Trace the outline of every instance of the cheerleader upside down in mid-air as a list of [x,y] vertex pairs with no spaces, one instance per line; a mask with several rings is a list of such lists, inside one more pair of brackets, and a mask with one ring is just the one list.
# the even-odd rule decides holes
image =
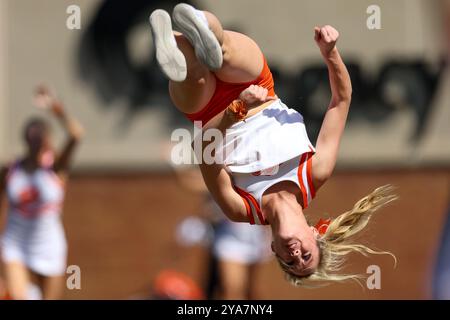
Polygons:
[[332,26],[315,27],[315,40],[328,69],[332,95],[315,147],[309,141],[301,114],[285,106],[275,94],[272,75],[263,54],[255,42],[243,34],[224,30],[216,17],[211,13],[198,10],[186,4],[179,4],[174,9],[172,18],[176,29],[182,33],[172,31],[172,22],[168,13],[162,10],[156,10],[149,16],[156,50],[156,56],[161,69],[170,80],[169,89],[171,98],[176,107],[194,122],[199,122],[204,132],[212,128],[218,129],[225,134],[224,142],[217,150],[224,150],[232,146],[231,152],[226,152],[221,162],[200,161],[200,168],[207,187],[225,214],[233,221],[270,225],[273,237],[272,248],[289,281],[295,285],[309,284],[313,281],[341,281],[349,279],[358,279],[358,275],[336,273],[342,266],[346,256],[352,252],[367,254],[383,254],[388,252],[376,252],[365,246],[352,241],[353,236],[363,230],[376,210],[395,199],[389,186],[380,187],[356,203],[352,209],[331,221],[321,219],[314,227],[308,224],[304,211],[334,170],[340,141],[344,130],[351,100],[352,89],[349,75],[336,46],[339,34]]

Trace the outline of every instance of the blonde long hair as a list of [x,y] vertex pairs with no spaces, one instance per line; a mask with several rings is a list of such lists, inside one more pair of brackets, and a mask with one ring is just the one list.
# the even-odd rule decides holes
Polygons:
[[364,245],[355,243],[351,239],[366,227],[374,213],[382,207],[398,198],[396,195],[392,194],[394,188],[389,185],[385,185],[376,189],[370,194],[360,200],[354,205],[353,209],[342,214],[332,221],[329,225],[325,233],[317,239],[320,252],[320,262],[315,272],[307,276],[300,277],[289,273],[289,267],[282,260],[278,259],[279,264],[286,274],[286,279],[295,286],[315,287],[324,285],[331,282],[340,282],[348,280],[354,280],[359,281],[363,276],[352,274],[339,274],[337,273],[343,266],[348,255],[353,252],[359,253],[365,256],[372,254],[380,255],[385,254],[392,256],[396,264],[396,258],[392,253],[385,251],[375,251]]

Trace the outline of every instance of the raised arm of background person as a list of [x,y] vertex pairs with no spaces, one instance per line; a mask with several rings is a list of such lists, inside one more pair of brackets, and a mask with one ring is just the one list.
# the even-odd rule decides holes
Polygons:
[[5,166],[1,166],[0,169],[0,216],[2,212],[3,199],[4,201],[6,187],[6,183],[8,172],[9,169]]
[[68,115],[61,101],[60,101],[54,96],[51,93],[45,86],[39,86],[36,92],[35,101],[43,107],[49,110],[57,119],[66,132],[67,136],[66,140],[62,148],[56,155],[54,166],[56,173],[63,178],[67,175],[73,155],[75,149],[81,140],[83,135],[84,130],[78,121]]

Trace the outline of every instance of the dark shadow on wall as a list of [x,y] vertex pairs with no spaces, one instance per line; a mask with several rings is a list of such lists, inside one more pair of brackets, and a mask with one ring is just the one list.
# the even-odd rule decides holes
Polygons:
[[[78,68],[81,79],[93,89],[107,108],[117,100],[125,101],[129,108],[128,113],[130,117],[137,112],[152,105],[170,105],[167,89],[167,81],[157,67],[153,52],[150,53],[145,63],[137,65],[133,63],[127,42],[133,30],[140,25],[148,28],[148,36],[151,37],[150,27],[148,21],[149,15],[155,9],[160,8],[170,11],[180,1],[172,0],[135,0],[131,1],[113,0],[105,0],[100,4],[89,25],[85,30],[78,51]],[[175,115],[175,108],[168,108]],[[177,119],[174,115],[173,119]]]

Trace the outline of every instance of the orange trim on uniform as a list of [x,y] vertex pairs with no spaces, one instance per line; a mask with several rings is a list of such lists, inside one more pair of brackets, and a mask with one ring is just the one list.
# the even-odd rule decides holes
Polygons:
[[248,194],[249,197],[251,202],[252,202],[256,210],[256,213],[262,225],[267,224],[267,222],[264,217],[261,210],[259,205],[257,201],[253,196],[254,195]]
[[308,184],[311,194],[311,198],[314,198],[315,196],[315,191],[314,186],[312,180],[312,154],[310,154],[310,156],[308,160],[307,161],[307,178]]
[[253,216],[252,209],[249,203],[249,200],[247,199],[244,191],[236,186],[234,186],[236,191],[241,197],[245,205],[247,213],[247,217],[249,218],[250,222],[250,224],[255,224],[255,221]]
[[306,209],[308,205],[308,201],[306,189],[303,182],[303,178],[302,173],[303,169],[307,154],[303,154],[301,157],[300,164],[298,168],[298,172],[297,173],[301,191],[303,200],[303,208]]
[[24,217],[28,219],[31,219],[41,215],[47,211],[51,210],[60,211],[62,210],[62,203],[58,202],[59,203],[50,203],[42,206],[38,206],[31,204],[24,204],[13,206],[11,208],[17,211]]
[[[239,188],[240,187],[235,186],[235,188],[238,193],[241,197],[247,201],[251,202],[251,203],[256,211],[255,213],[259,220],[262,225],[267,225],[268,223],[263,214],[257,201],[253,195],[244,190]],[[252,209],[250,213],[249,217],[251,221],[250,222],[251,224],[255,224],[255,220],[253,214],[254,214]]]

